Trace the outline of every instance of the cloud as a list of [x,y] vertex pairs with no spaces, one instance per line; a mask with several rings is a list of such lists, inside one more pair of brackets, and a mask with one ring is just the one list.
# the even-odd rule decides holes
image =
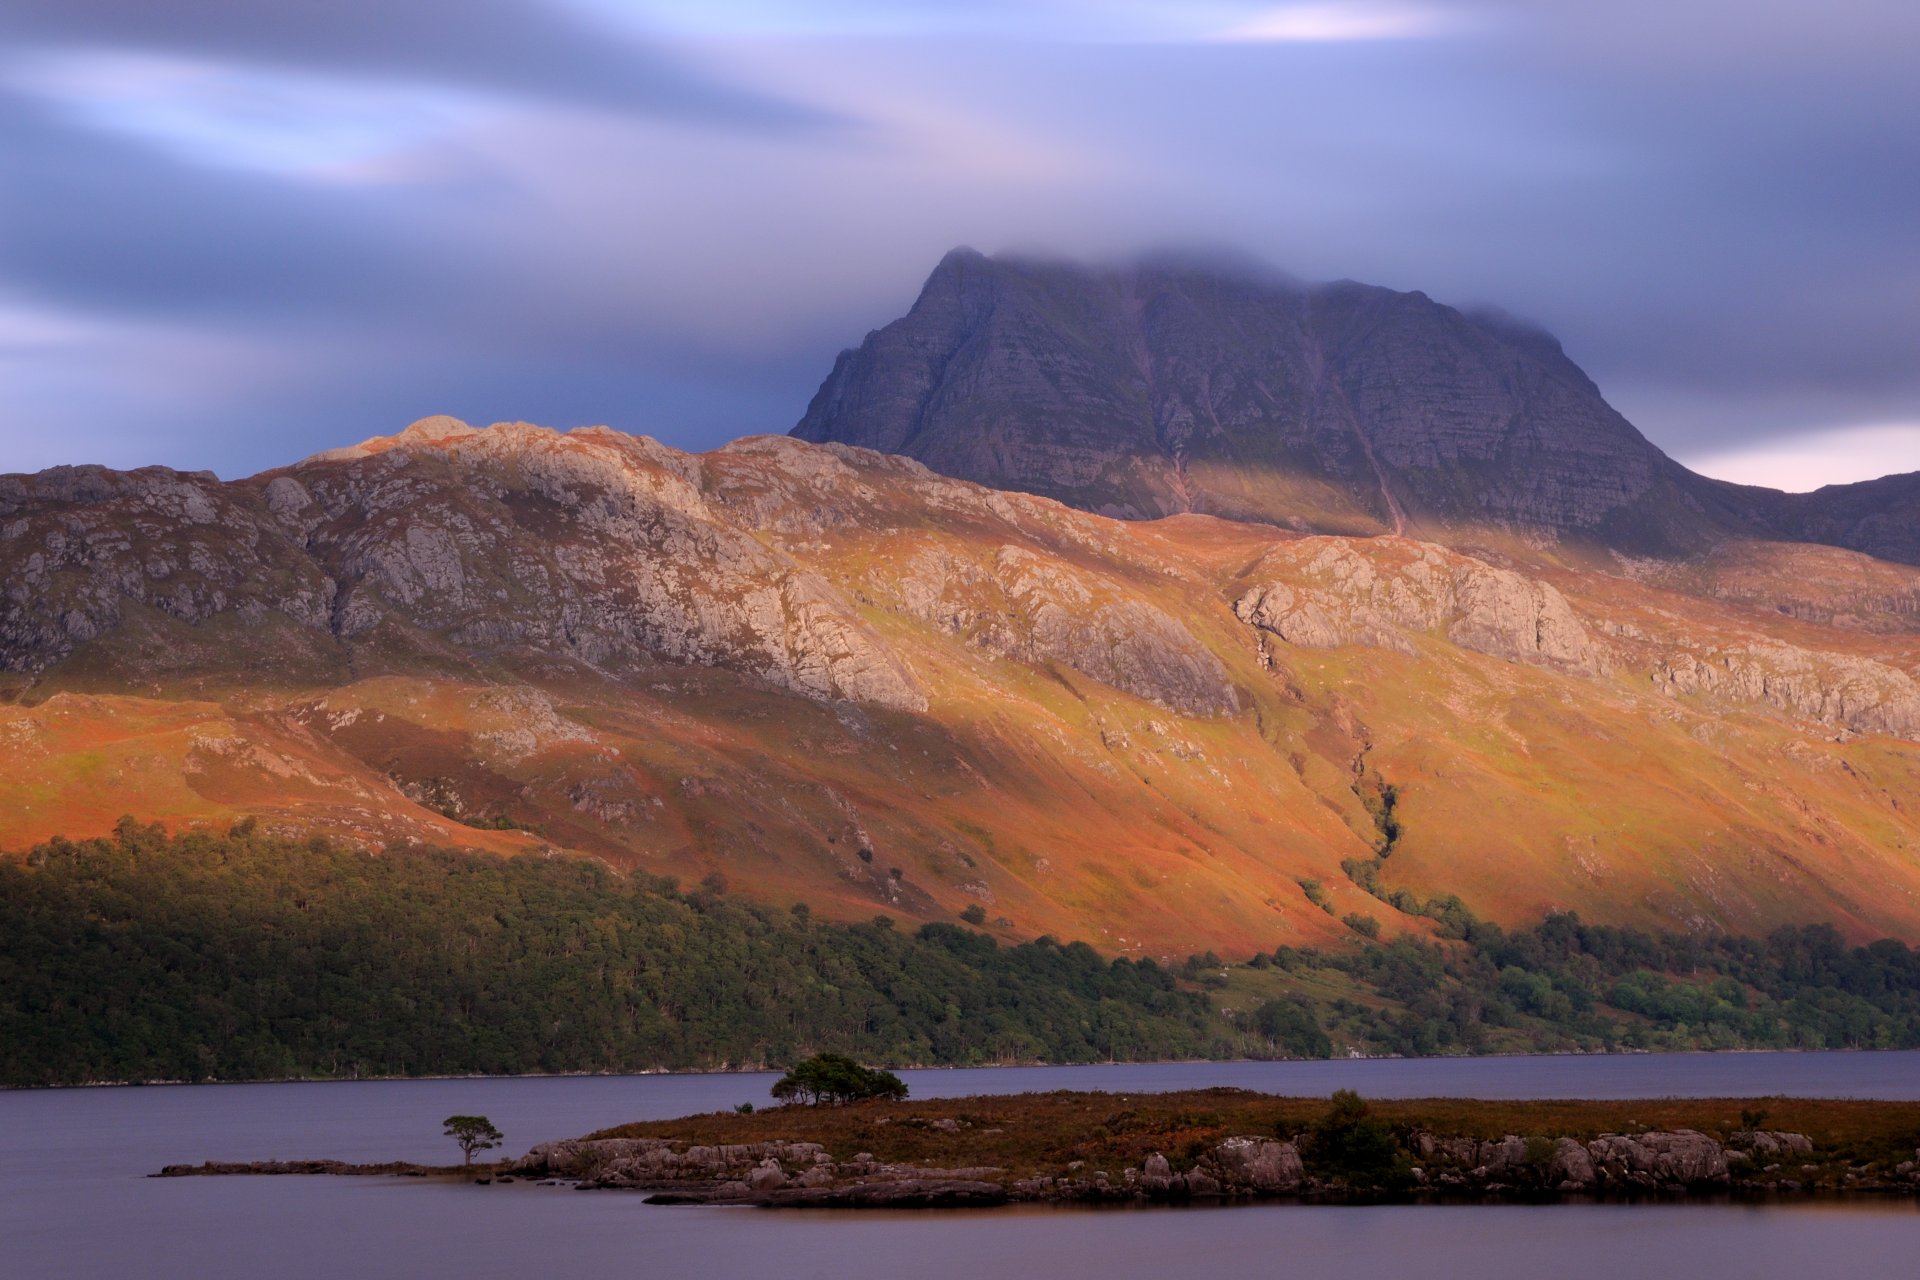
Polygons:
[[1231,42],[1302,42],[1307,43],[1418,39],[1446,34],[1460,28],[1461,14],[1434,6],[1366,2],[1362,0],[1348,0],[1344,3],[1292,4],[1270,9],[1218,32],[1214,39]]
[[9,0],[0,9],[0,46],[16,53],[138,52],[351,79],[436,84],[472,92],[548,101],[725,126],[780,131],[842,124],[807,106],[729,83],[626,28],[588,18],[579,8],[536,0],[329,0],[288,4],[239,0]]
[[[1363,4],[1045,0],[904,7],[867,1],[649,6],[648,21],[681,23],[678,43],[633,26],[628,0],[337,0],[336,4],[15,0],[0,4],[0,292],[17,351],[1,391],[7,422],[44,424],[53,444],[0,429],[0,469],[44,460],[48,448],[243,470],[448,410],[469,418],[613,423],[693,446],[792,424],[838,349],[904,311],[938,255],[958,242],[1108,259],[1160,244],[1232,244],[1306,279],[1348,276],[1536,317],[1650,437],[1692,459],[1840,423],[1920,422],[1920,227],[1920,87],[1903,63],[1920,7],[1848,0],[1827,17],[1779,0],[1544,6],[1513,0],[1377,0]],[[1862,436],[1830,441],[1864,477],[1883,462]],[[1271,39],[1208,40],[1265,18]]]

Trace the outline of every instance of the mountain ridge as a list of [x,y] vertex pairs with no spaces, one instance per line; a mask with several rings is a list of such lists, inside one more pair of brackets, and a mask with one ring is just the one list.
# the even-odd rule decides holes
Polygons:
[[1123,955],[1337,943],[1370,914],[1391,934],[1428,935],[1422,904],[1456,893],[1483,918],[1522,923],[1569,906],[1598,921],[1740,931],[1829,919],[1854,936],[1920,937],[1920,820],[1899,804],[1920,780],[1920,571],[1833,548],[1730,541],[1694,561],[1618,560],[1604,573],[1514,537],[1469,552],[1407,537],[1310,534],[1197,514],[1124,522],[948,478],[904,457],[767,435],[694,456],[622,432],[432,421],[237,482],[172,471],[71,468],[0,479],[0,727],[15,769],[0,784],[0,849],[105,832],[128,810],[182,829],[258,816],[267,830],[528,853],[561,848],[842,918],[948,919],[977,904],[1005,937],[1076,936]]
[[1920,473],[1798,495],[1740,486],[1698,475],[1669,458],[1612,408],[1551,332],[1495,310],[1457,311],[1426,296],[1347,281],[1309,286],[1279,271],[1256,272],[1203,257],[1154,256],[1120,268],[957,250],[943,257],[908,313],[841,354],[792,434],[903,453],[957,478],[1044,494],[1092,511],[1138,519],[1194,510],[1328,533],[1413,532],[1442,542],[1472,543],[1484,527],[1532,532],[1634,554],[1685,557],[1742,536],[1824,542],[1910,563],[1920,562]]

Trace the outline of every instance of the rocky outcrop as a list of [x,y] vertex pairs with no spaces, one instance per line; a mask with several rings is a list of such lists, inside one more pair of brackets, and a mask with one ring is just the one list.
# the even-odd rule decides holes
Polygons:
[[121,473],[97,467],[61,467],[30,476],[0,476],[0,671],[41,672],[81,645],[117,630],[134,610],[147,610],[191,626],[224,614],[253,625],[275,613],[299,627],[324,632],[338,604],[339,583],[320,564],[286,539],[275,516],[252,494],[204,473],[187,474],[156,467]]
[[1631,1191],[1710,1188],[1728,1185],[1731,1171],[1725,1150],[1719,1142],[1696,1130],[1683,1129],[1623,1135],[1607,1134],[1585,1143],[1569,1137],[1548,1138],[1507,1135],[1494,1141],[1416,1133],[1408,1145],[1421,1164],[1419,1176],[1427,1185],[1458,1190],[1533,1189],[1566,1192]]
[[1608,669],[1608,656],[1558,590],[1547,584],[1429,544],[1397,539],[1377,539],[1359,546],[1349,540],[1314,538],[1278,548],[1265,557],[1253,576],[1266,580],[1242,593],[1233,604],[1235,614],[1244,622],[1298,647],[1325,648],[1354,644],[1416,652],[1413,635],[1438,632],[1462,649],[1595,675]]
[[710,1145],[676,1143],[665,1139],[608,1139],[567,1140],[539,1144],[510,1166],[513,1172],[529,1177],[567,1179],[597,1186],[653,1186],[675,1182],[738,1183],[753,1189],[774,1190],[816,1168],[831,1164],[823,1147],[816,1143],[786,1142]]
[[1857,733],[1884,733],[1907,738],[1920,737],[1920,686],[1907,672],[1881,662],[1845,654],[1815,652],[1784,644],[1764,643],[1694,652],[1670,653],[1655,659],[1651,676],[1654,687],[1668,696],[1706,696],[1719,699],[1763,703],[1798,717]]
[[144,606],[193,626],[227,613],[251,625],[273,616],[350,652],[392,641],[391,629],[429,634],[472,659],[508,652],[544,653],[615,674],[641,659],[730,667],[809,697],[861,701],[912,711],[927,706],[923,684],[837,587],[732,523],[704,496],[698,460],[643,439],[599,429],[562,434],[518,423],[482,430],[437,418],[393,437],[318,456],[287,471],[236,484],[152,468],[127,474],[80,467],[0,480],[0,541],[12,553],[0,575],[0,670],[40,671],[120,626],[130,606]]
[[[1305,1180],[1305,1170],[1298,1148],[1294,1143],[1253,1137],[1232,1137],[1219,1144],[1196,1165],[1196,1170],[1217,1184],[1220,1190],[1230,1194],[1272,1195],[1297,1191]],[[1191,1171],[1187,1176],[1190,1191],[1194,1185]]]
[[1019,545],[1002,545],[985,564],[963,558],[935,545],[914,554],[894,586],[903,611],[1000,656],[1031,663],[1057,663],[1167,708],[1200,716],[1237,711],[1240,700],[1221,661],[1180,621],[1115,580]]
[[1679,1130],[1670,1132],[1650,1132],[1632,1136],[1604,1135],[1588,1146],[1598,1184],[1656,1187],[1724,1184],[1729,1177],[1729,1166],[1721,1144],[1694,1130]]
[[1727,1146],[1756,1159],[1779,1159],[1813,1156],[1814,1145],[1806,1135],[1783,1131],[1748,1130],[1735,1132],[1729,1135]]

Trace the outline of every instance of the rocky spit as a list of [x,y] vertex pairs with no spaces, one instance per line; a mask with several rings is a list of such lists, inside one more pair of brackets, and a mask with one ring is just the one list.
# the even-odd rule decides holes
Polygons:
[[[520,1159],[472,1170],[398,1163],[359,1165],[327,1160],[169,1165],[156,1176],[287,1175],[475,1176],[482,1182],[521,1180],[582,1190],[623,1190],[645,1193],[650,1204],[780,1207],[921,1208],[992,1206],[1013,1203],[1110,1204],[1374,1198],[1381,1192],[1320,1179],[1310,1172],[1298,1141],[1235,1135],[1204,1150],[1183,1170],[1158,1151],[1115,1175],[1071,1163],[1060,1176],[1012,1176],[1002,1167],[932,1167],[883,1162],[866,1152],[839,1159],[819,1143],[775,1141],[701,1146],[664,1138],[578,1139],[541,1143]],[[1850,1193],[1920,1195],[1920,1151],[1888,1171],[1847,1170],[1837,1182],[1815,1178],[1835,1160],[1801,1133],[1762,1130],[1736,1132],[1724,1143],[1694,1129],[1674,1129],[1578,1138],[1509,1135],[1493,1140],[1418,1132],[1410,1135],[1411,1185],[1392,1193],[1400,1197],[1539,1200],[1571,1196],[1637,1199],[1688,1196]]]

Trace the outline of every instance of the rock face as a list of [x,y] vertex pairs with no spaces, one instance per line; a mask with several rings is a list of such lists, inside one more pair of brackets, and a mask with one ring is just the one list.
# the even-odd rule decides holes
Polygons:
[[1285,575],[1250,589],[1233,604],[1238,618],[1293,645],[1319,649],[1358,643],[1416,653],[1409,633],[1441,631],[1462,649],[1598,675],[1607,669],[1606,655],[1560,593],[1549,585],[1428,544],[1399,540],[1376,543],[1360,556],[1349,540],[1315,538],[1291,544],[1273,552],[1252,576]]
[[1625,1184],[1693,1186],[1725,1182],[1730,1174],[1725,1154],[1719,1143],[1694,1130],[1682,1130],[1667,1132],[1651,1132],[1630,1137],[1611,1134],[1595,1140],[1589,1147],[1597,1178],[1609,1184]]
[[[1712,1188],[1728,1184],[1730,1173],[1726,1152],[1719,1142],[1695,1130],[1684,1129],[1627,1135],[1605,1134],[1586,1144],[1569,1137],[1527,1139],[1514,1134],[1495,1140],[1415,1134],[1410,1143],[1415,1156],[1425,1162],[1422,1171],[1428,1185],[1473,1190],[1501,1187],[1577,1192]],[[1789,1135],[1807,1146],[1812,1147],[1802,1135]]]
[[[1000,1168],[934,1168],[879,1162],[866,1152],[840,1161],[814,1143],[772,1143],[690,1147],[662,1139],[606,1139],[544,1144],[510,1167],[518,1175],[576,1181],[582,1186],[647,1190],[664,1203],[751,1203],[794,1206],[918,1206],[1016,1201],[1117,1202],[1365,1195],[1381,1189],[1322,1181],[1308,1172],[1297,1143],[1258,1136],[1233,1136],[1200,1151],[1183,1170],[1158,1151],[1114,1177],[1072,1162],[1063,1176],[1008,1177]],[[1406,1144],[1416,1161],[1411,1182],[1420,1194],[1535,1197],[1553,1194],[1643,1195],[1661,1193],[1719,1193],[1737,1184],[1727,1146],[1694,1129],[1599,1135],[1595,1139],[1509,1135],[1493,1139],[1415,1132]],[[1805,1134],[1766,1131],[1733,1133],[1728,1140],[1741,1171],[1737,1185],[1750,1189],[1797,1190],[1774,1175],[1781,1161],[1822,1159]],[[1882,1190],[1906,1188],[1915,1163],[1909,1162],[1864,1184]],[[169,1172],[245,1172],[246,1168],[181,1168]]]
[[391,623],[434,634],[466,655],[538,650],[597,668],[619,668],[642,656],[737,668],[809,697],[849,699],[915,711],[926,705],[919,683],[837,589],[715,514],[694,460],[644,439],[607,431],[556,433],[515,423],[485,432],[432,418],[395,437],[327,455],[239,486],[152,469],[126,474],[59,471],[7,479],[0,489],[0,518],[8,537],[36,547],[4,581],[0,668],[33,671],[59,660],[78,643],[116,628],[132,604],[193,624],[230,610],[259,621],[271,613],[330,640],[354,642]]
[[1739,510],[1750,523],[1766,529],[1777,538],[1842,546],[1886,560],[1920,565],[1920,473],[1906,473],[1850,484],[1827,486],[1808,493],[1785,493],[1741,486],[1723,485],[1722,499]]
[[905,611],[1002,656],[1035,663],[1057,662],[1173,710],[1199,715],[1235,712],[1240,702],[1222,663],[1178,619],[1131,593],[1125,584],[1017,546],[999,547],[990,564],[978,565],[933,547],[914,557],[896,586]]
[[793,434],[909,455],[946,474],[1059,498],[1088,509],[1141,518],[1194,510],[1343,533],[1482,522],[1570,532],[1638,550],[1673,551],[1702,546],[1729,523],[1739,524],[1717,488],[1672,463],[1617,414],[1548,334],[1499,316],[1469,316],[1423,296],[1350,283],[1310,287],[1250,265],[1159,258],[1114,271],[956,251],[939,263],[910,312],[841,356]]
[[1305,1178],[1304,1168],[1298,1149],[1293,1143],[1259,1138],[1235,1137],[1220,1143],[1212,1152],[1211,1165],[1223,1187],[1259,1194],[1277,1194],[1298,1190]]
[[[0,479],[0,747],[0,850],[104,833],[126,811],[217,827],[251,815],[278,835],[324,832],[371,846],[417,842],[508,852],[570,848],[689,883],[717,873],[742,896],[803,897],[838,916],[949,920],[976,903],[1020,933],[1093,938],[1148,956],[1343,941],[1341,917],[1299,907],[1301,881],[1350,889],[1342,864],[1373,852],[1380,829],[1355,780],[1394,787],[1400,832],[1384,886],[1427,898],[1470,889],[1475,912],[1513,922],[1562,905],[1607,922],[1751,932],[1827,919],[1855,936],[1920,936],[1920,818],[1905,801],[1920,778],[1919,571],[1832,548],[1741,542],[1694,561],[1582,560],[1510,539],[1473,554],[1401,536],[1335,537],[1196,516],[1128,523],[949,478],[903,456],[761,436],[697,456],[603,429],[475,428],[439,419],[251,479],[75,467]],[[1340,911],[1382,909],[1355,884]]]
[[1847,654],[1812,652],[1784,645],[1770,644],[1673,655],[1657,662],[1651,677],[1656,688],[1671,695],[1707,694],[1739,701],[1763,702],[1803,718],[1857,732],[1878,732],[1910,737],[1920,734],[1920,685],[1904,670],[1873,660]]

